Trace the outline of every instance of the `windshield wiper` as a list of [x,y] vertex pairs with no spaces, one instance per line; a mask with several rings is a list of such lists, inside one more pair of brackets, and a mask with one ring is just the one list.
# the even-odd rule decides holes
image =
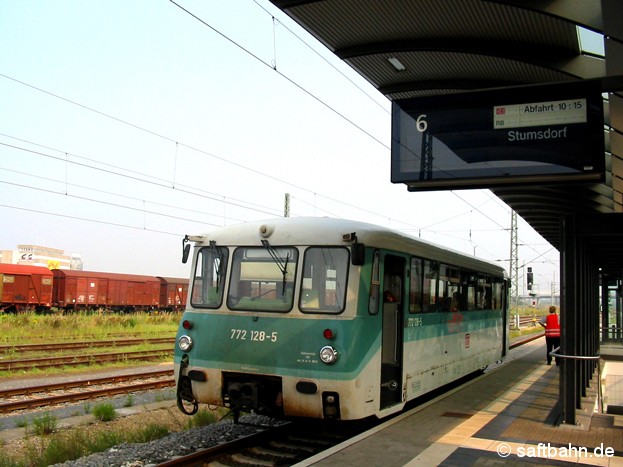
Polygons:
[[212,240],[209,243],[210,250],[213,258],[218,260],[218,266],[216,272],[216,292],[218,292],[220,285],[222,273],[221,274],[223,260],[222,259],[222,253],[216,245],[216,241]]
[[286,281],[287,271],[287,267],[289,260],[289,253],[287,254],[284,263],[281,259],[277,254],[274,248],[269,244],[268,240],[261,240],[262,245],[264,246],[275,263],[279,268],[282,274],[283,279],[282,280],[282,295],[285,295]]

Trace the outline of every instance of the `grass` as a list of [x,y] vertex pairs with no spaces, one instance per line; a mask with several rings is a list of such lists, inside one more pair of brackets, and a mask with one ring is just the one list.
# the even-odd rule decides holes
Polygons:
[[188,420],[188,424],[187,426],[189,429],[197,427],[205,426],[209,425],[218,421],[217,416],[214,411],[210,411],[205,409],[201,409]]
[[16,314],[0,314],[0,344],[5,345],[40,342],[62,342],[80,340],[97,340],[110,339],[122,335],[127,337],[138,336],[145,337],[150,335],[153,337],[174,336],[182,313],[168,313],[154,314],[142,313],[120,314],[98,314],[81,312],[68,314],[64,314],[59,312],[47,315],[39,315],[31,312]]
[[[8,445],[0,446],[0,467],[16,467],[45,466],[82,457],[95,452],[100,452],[118,444],[146,442],[163,437],[173,429],[180,430],[186,427],[171,414],[172,423],[149,422],[140,424],[138,428],[123,428],[124,421],[117,419],[117,412],[112,404],[105,403],[94,405],[86,402],[82,408],[85,413],[92,413],[96,419],[107,423],[87,429],[83,428],[58,430],[58,421],[53,415],[46,413],[28,422],[24,417],[21,426],[26,429],[27,437],[21,449],[11,449]],[[123,314],[99,313],[77,313],[67,314],[57,311],[47,315],[39,315],[34,313],[0,314],[0,345],[14,345],[32,343],[58,343],[63,342],[108,340],[120,338],[174,337],[182,313],[149,314],[145,313]],[[19,371],[30,375],[74,372],[107,368],[143,365],[143,362],[117,362],[106,365],[70,367],[54,369]],[[122,351],[148,350],[154,347],[142,344],[138,346],[122,347]],[[10,348],[2,356],[15,359],[17,352]],[[126,407],[135,404],[131,394],[126,401]],[[0,377],[14,374],[14,372],[0,372]],[[163,357],[163,361],[171,361],[171,356]],[[119,346],[108,351],[121,351]],[[105,352],[101,347],[96,352]]]
[[36,435],[48,435],[54,433],[58,428],[58,419],[53,415],[47,412],[32,420],[33,432]]
[[[182,313],[172,313],[150,314],[144,313],[122,314],[105,314],[83,313],[38,315],[32,312],[18,314],[0,314],[0,345],[15,345],[29,343],[56,343],[84,341],[110,340],[121,337],[125,338],[174,337]],[[104,367],[108,368],[134,366],[144,364],[140,362],[129,364],[125,361],[103,365],[67,367],[45,370],[46,374],[84,371],[86,367],[90,371]],[[150,350],[155,347],[148,344],[139,344],[135,346],[83,349],[82,353],[94,353]],[[9,348],[1,355],[5,358],[15,358],[17,353],[14,348]],[[35,375],[42,372],[33,368],[25,373]],[[0,377],[9,376],[16,372],[2,371]],[[29,352],[29,358],[36,358],[43,355]],[[43,356],[64,355],[62,351],[54,354],[47,353]],[[163,354],[162,361],[170,361],[171,357]],[[65,351],[64,354],[76,353],[71,351]],[[163,344],[157,344],[157,348],[162,348]]]
[[142,443],[161,438],[171,432],[164,424],[150,423],[140,429],[129,432],[122,430],[107,430],[101,431],[94,435],[87,430],[75,430],[53,434],[48,437],[32,438],[27,440],[21,455],[11,455],[4,450],[0,451],[0,467],[42,467],[75,459],[97,452],[102,452],[116,445],[123,443]]
[[[102,340],[120,336],[151,336],[175,335],[180,317],[180,313],[152,315],[138,313],[133,315],[112,315],[79,313],[68,315],[63,314],[41,315],[26,313],[18,315],[0,315],[0,344],[9,345],[13,343],[58,342],[77,340]],[[155,422],[145,423],[136,429],[112,428],[58,430],[58,422],[53,416],[44,414],[31,422],[33,428],[29,431],[34,435],[27,438],[23,449],[19,453],[0,446],[0,467],[36,467],[59,463],[85,456],[95,452],[101,452],[121,443],[146,442],[163,437],[172,431],[171,426]],[[178,423],[174,430],[188,429],[214,423],[218,417],[214,412],[202,409],[184,423]],[[117,413],[111,404],[98,404],[92,407],[90,403],[85,403],[83,409],[85,413],[90,412],[99,420],[114,423]],[[511,336],[541,331],[538,326],[511,332]],[[134,402],[129,395],[126,404],[130,405]],[[28,422],[24,419],[23,427],[29,428]],[[523,314],[533,314],[533,310],[529,310]]]
[[134,404],[134,398],[133,394],[129,393],[126,399],[126,400],[123,405],[125,408],[132,407]]
[[534,327],[528,327],[522,328],[518,330],[513,329],[511,330],[509,335],[511,339],[516,338],[514,337],[527,336],[533,334],[539,333],[544,331],[544,329],[540,326],[538,325]]
[[94,406],[92,410],[92,414],[100,421],[105,422],[111,421],[115,419],[117,415],[116,409],[114,407],[111,403],[101,403]]
[[[133,428],[128,428],[124,419],[120,419],[101,424],[92,425],[88,430],[83,427],[77,427],[73,429],[54,431],[53,433],[40,436],[29,436],[21,450],[17,451],[0,447],[0,467],[41,467],[76,459],[97,452],[102,452],[114,446],[124,443],[143,443],[162,438],[172,432],[203,426],[213,423],[225,412],[221,410],[215,412],[202,408],[197,414],[190,418],[181,415],[176,409],[172,408],[160,412],[166,419],[156,417],[152,414],[145,414],[145,418],[135,423]],[[94,414],[97,408],[106,404],[100,404],[92,409]],[[110,408],[105,408],[103,412],[110,413]]]

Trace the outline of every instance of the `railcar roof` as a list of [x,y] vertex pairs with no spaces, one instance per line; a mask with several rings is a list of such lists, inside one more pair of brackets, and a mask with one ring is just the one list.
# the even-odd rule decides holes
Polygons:
[[152,276],[138,275],[114,273],[89,271],[73,270],[68,270],[54,269],[54,275],[57,276],[85,278],[109,279],[120,280],[124,280],[130,282],[161,282],[158,278]]
[[46,267],[42,266],[36,266],[4,263],[0,263],[0,274],[16,274],[39,275],[52,276],[52,271]]
[[186,278],[166,277],[160,276],[155,277],[163,283],[168,284],[189,284],[189,280],[190,279]]
[[348,246],[352,243],[341,240],[344,234],[356,233],[359,242],[371,247],[385,248],[437,260],[446,263],[489,272],[493,274],[503,274],[503,269],[500,265],[476,258],[448,248],[381,226],[357,221],[320,217],[297,217],[293,218],[277,218],[232,225],[213,230],[204,234],[203,241],[206,245],[213,240],[218,245],[236,246],[241,245],[261,245],[261,240],[266,239],[274,246],[295,245],[341,245]]

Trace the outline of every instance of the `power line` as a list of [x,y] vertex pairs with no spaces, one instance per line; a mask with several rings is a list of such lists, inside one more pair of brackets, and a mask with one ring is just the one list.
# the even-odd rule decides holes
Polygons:
[[[66,102],[105,117],[173,143],[177,146],[183,146],[189,149],[214,158],[243,169],[297,188],[303,190],[331,201],[339,203],[380,217],[387,218],[387,216],[364,209],[317,193],[313,191],[287,181],[259,171],[216,155],[194,147],[180,143],[174,139],[98,110],[16,79],[0,73],[0,76],[49,95]],[[266,66],[270,67],[282,77],[302,91],[313,98],[324,106],[343,118],[349,123],[389,150],[389,147],[325,102],[287,76],[280,72],[244,47],[231,39],[195,15],[171,0],[171,2],[227,40]],[[456,193],[454,195],[471,206],[472,205]],[[164,187],[166,180],[153,177],[154,179],[162,182]],[[483,212],[476,208],[477,211],[487,217]],[[406,225],[412,225],[401,221],[395,220]],[[142,178],[136,178],[142,181]],[[292,34],[298,38],[293,32]],[[173,183],[175,186],[175,179]]]
[[[24,172],[1,168],[0,170],[51,182],[108,195],[119,197],[125,199],[162,207],[175,209],[181,211],[215,217],[222,217],[222,214],[218,214],[201,211],[177,205],[172,205],[144,199],[138,198],[98,189],[82,185],[70,183],[52,178],[39,176]],[[0,183],[7,185],[39,191],[97,203],[153,214],[174,219],[184,220],[197,223],[205,224],[207,223],[198,220],[169,215],[159,212],[153,211],[149,211],[115,203],[105,202],[99,199],[89,198],[66,192],[64,193],[35,186],[21,184],[0,180]],[[243,219],[239,219],[227,217],[228,220],[232,220],[243,223]]]
[[301,91],[337,115],[357,129],[378,143],[383,147],[389,150],[391,146],[389,146],[339,111],[331,106],[320,98],[286,75],[282,73],[273,66],[266,62],[246,48],[223,33],[196,15],[180,5],[173,0],[168,0],[172,3],[192,17],[203,24],[210,29],[232,44],[237,47],[262,64],[270,68],[276,73]]
[[[278,23],[283,26],[291,35],[295,37],[311,51],[315,54],[335,71],[360,91],[371,101],[389,115],[390,111],[377,101],[361,87],[350,78],[307,42],[281,21]],[[263,5],[259,4],[257,0],[253,0],[255,4],[269,15],[275,21],[275,17]],[[276,61],[276,55],[275,57],[275,63]],[[276,69],[276,62],[275,67]]]
[[83,217],[45,211],[8,205],[4,204],[0,204],[0,207],[17,210],[30,212],[40,214],[53,216],[94,223],[127,228],[144,231],[146,231],[178,237],[182,234],[178,232],[171,232],[147,228],[145,227],[139,227],[130,225],[92,219]]
[[[153,185],[160,188],[171,189],[175,191],[205,198],[239,207],[257,211],[270,215],[275,215],[275,210],[271,208],[251,203],[246,203],[257,207],[251,208],[240,203],[247,202],[230,198],[235,201],[225,201],[225,197],[191,186],[179,184],[175,188],[168,185],[164,180],[154,177],[146,176],[155,180],[148,180],[135,175],[131,175],[125,174],[79,162],[72,161],[38,151],[0,142],[0,145],[27,152],[44,157],[49,158],[101,172],[120,177],[127,178],[131,180]],[[142,176],[147,175],[132,171],[128,171],[129,173],[138,174]],[[110,167],[119,168],[108,164],[102,164]],[[75,156],[88,160],[86,157]],[[73,155],[65,152],[66,155]],[[51,149],[57,151],[59,150]]]

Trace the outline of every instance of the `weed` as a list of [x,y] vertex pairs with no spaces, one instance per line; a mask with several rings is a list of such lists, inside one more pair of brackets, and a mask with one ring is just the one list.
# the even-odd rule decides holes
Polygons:
[[9,345],[17,340],[35,338],[40,339],[65,341],[69,339],[86,336],[90,339],[96,339],[117,334],[127,334],[130,329],[135,333],[141,335],[154,334],[152,335],[174,334],[181,317],[181,313],[169,313],[156,316],[142,313],[135,313],[126,315],[108,314],[101,315],[79,312],[65,315],[61,312],[47,315],[38,315],[33,312],[27,312],[16,315],[6,314],[0,314],[0,340]]
[[16,426],[20,428],[27,428],[29,424],[28,420],[25,418],[21,418],[16,421]]
[[123,406],[127,408],[128,407],[132,407],[134,404],[134,397],[132,393],[128,394],[126,401],[125,401]]
[[76,430],[71,432],[57,433],[46,439],[31,439],[26,442],[24,454],[19,458],[12,457],[4,452],[0,452],[0,467],[46,466],[76,459],[97,452],[102,452],[114,446],[125,442],[134,443],[142,443],[161,438],[169,434],[169,430],[164,426],[152,422],[139,431],[131,433],[126,433],[116,430],[106,430],[93,435],[86,430]]
[[133,433],[129,442],[140,443],[145,443],[157,439],[159,439],[169,434],[169,430],[164,426],[154,423],[150,423],[143,428],[137,432]]
[[53,437],[41,452],[40,457],[40,465],[50,465],[65,462],[66,460],[77,459],[91,453],[85,446],[85,435],[78,432],[73,436],[60,435]]
[[138,322],[135,318],[129,318],[123,322],[123,326],[130,328],[134,328],[137,326]]
[[102,403],[94,406],[92,412],[95,417],[100,421],[107,422],[115,419],[117,415],[116,410],[111,403]]
[[188,422],[188,427],[191,428],[205,426],[209,425],[216,422],[216,417],[213,412],[206,409],[200,409],[196,414],[192,416]]
[[42,415],[37,417],[32,420],[33,427],[33,431],[35,435],[45,435],[50,434],[56,431],[58,427],[58,418],[48,412],[47,412]]

